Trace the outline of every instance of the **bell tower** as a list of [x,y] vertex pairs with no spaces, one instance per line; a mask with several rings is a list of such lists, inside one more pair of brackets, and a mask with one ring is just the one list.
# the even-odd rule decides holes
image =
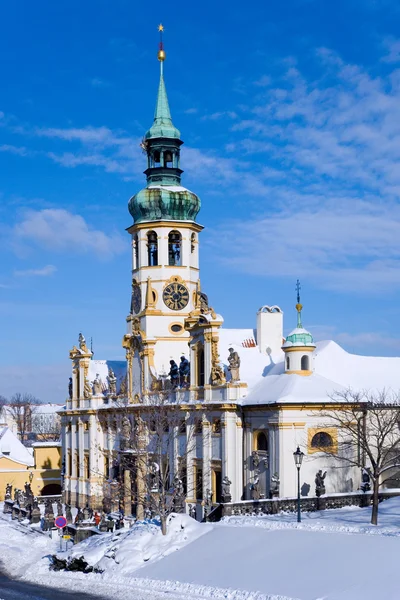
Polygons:
[[[199,280],[199,252],[198,235],[204,228],[195,221],[200,208],[200,200],[198,196],[181,185],[180,150],[183,143],[180,137],[180,131],[173,125],[164,79],[164,64],[166,56],[162,37],[164,27],[159,25],[160,39],[158,54],[160,77],[153,124],[145,134],[141,146],[147,157],[146,186],[129,200],[128,209],[135,223],[128,228],[132,242],[132,292],[127,334],[123,344],[127,351],[128,369],[132,373],[127,386],[133,399],[150,389],[152,384],[169,371],[171,358],[177,362],[182,355],[189,357],[189,333],[185,330],[184,321],[196,307],[196,292]],[[138,347],[136,352],[132,346],[134,338]],[[139,377],[138,373],[139,363],[141,372]]]

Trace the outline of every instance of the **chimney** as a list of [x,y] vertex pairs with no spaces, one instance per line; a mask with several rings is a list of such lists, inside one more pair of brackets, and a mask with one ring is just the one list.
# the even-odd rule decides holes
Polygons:
[[273,306],[263,305],[257,313],[257,344],[261,353],[275,355],[281,352],[281,349],[283,341],[283,311],[276,305]]

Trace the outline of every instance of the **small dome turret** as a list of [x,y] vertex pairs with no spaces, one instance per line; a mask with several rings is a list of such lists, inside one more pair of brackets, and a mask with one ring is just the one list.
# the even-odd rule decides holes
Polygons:
[[312,368],[311,364],[313,351],[316,347],[311,333],[302,326],[301,313],[303,307],[300,301],[300,283],[298,279],[296,287],[297,291],[297,302],[296,306],[297,314],[297,327],[291,331],[283,343],[282,348],[285,353],[285,372],[289,374],[312,375]]

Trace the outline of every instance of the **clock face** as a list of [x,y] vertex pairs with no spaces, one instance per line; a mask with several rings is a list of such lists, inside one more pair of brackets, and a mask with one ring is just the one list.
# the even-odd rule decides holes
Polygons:
[[181,310],[186,307],[189,301],[189,293],[186,287],[182,284],[178,282],[174,282],[166,286],[163,292],[163,300],[167,307],[173,310]]
[[141,292],[140,285],[136,284],[134,284],[132,288],[132,298],[131,305],[132,311],[130,312],[135,312],[137,315],[140,311],[141,307]]

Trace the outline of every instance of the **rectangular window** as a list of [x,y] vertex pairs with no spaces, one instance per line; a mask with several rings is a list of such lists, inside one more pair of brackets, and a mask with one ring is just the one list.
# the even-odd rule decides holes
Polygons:
[[84,459],[84,477],[85,479],[89,479],[90,477],[90,462],[89,455],[87,454],[85,454]]
[[104,458],[104,475],[108,480],[109,476],[109,458],[110,457],[106,456]]
[[213,434],[220,434],[221,432],[221,420],[218,418],[214,418],[212,422],[212,430]]
[[196,499],[200,501],[202,500],[203,496],[203,472],[202,468],[198,467],[196,467],[195,472],[195,491]]

